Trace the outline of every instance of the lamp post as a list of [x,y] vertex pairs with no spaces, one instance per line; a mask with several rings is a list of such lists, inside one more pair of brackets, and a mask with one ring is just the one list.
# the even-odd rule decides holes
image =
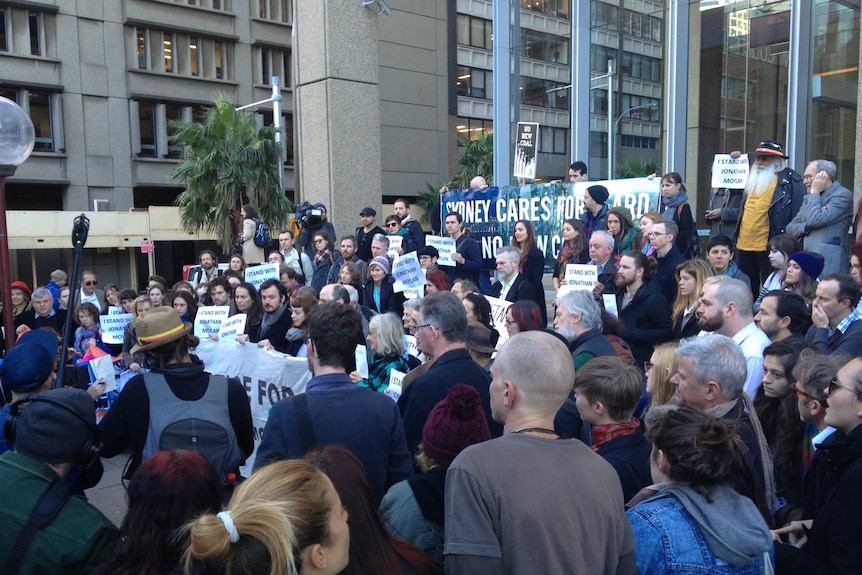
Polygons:
[[[609,149],[609,156],[614,157],[616,154],[616,147],[615,136],[619,131],[619,125],[622,119],[629,113],[635,110],[642,109],[653,109],[658,107],[658,103],[650,103],[652,104],[635,106],[629,108],[622,112],[613,124]],[[612,160],[609,164],[611,168],[610,180],[614,178],[614,169],[613,171],[614,162],[612,157]]]
[[6,178],[14,174],[18,165],[24,162],[32,153],[35,142],[35,131],[31,119],[18,104],[4,97],[0,97],[0,292],[5,309],[3,316],[6,349],[10,349],[14,341],[14,329],[11,305],[11,276],[6,216],[5,185]]

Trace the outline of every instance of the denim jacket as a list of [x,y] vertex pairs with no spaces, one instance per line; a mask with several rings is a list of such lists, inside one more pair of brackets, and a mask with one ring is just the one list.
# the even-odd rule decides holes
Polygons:
[[654,496],[626,512],[632,525],[636,542],[636,558],[640,575],[707,575],[761,575],[765,573],[764,558],[762,554],[745,566],[735,567],[717,558],[709,546],[701,529],[676,496],[666,492]]

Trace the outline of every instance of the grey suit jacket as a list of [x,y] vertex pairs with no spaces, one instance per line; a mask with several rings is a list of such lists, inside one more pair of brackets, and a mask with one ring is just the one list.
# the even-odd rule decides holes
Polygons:
[[853,193],[836,181],[820,194],[807,193],[799,210],[785,231],[802,239],[805,250],[821,254],[826,259],[821,277],[834,273],[847,273],[849,261],[849,257],[846,246],[850,225],[853,215]]

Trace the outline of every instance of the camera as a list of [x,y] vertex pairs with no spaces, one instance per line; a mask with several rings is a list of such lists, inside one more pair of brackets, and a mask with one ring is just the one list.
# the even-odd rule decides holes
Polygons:
[[306,201],[299,206],[296,211],[296,219],[302,221],[303,225],[312,228],[316,228],[321,227],[323,220],[323,210],[318,208],[314,208],[310,202]]

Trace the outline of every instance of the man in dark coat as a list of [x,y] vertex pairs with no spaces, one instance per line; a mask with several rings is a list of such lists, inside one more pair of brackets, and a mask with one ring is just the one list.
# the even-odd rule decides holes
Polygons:
[[517,247],[507,246],[497,250],[496,264],[499,280],[493,284],[491,292],[492,297],[505,299],[506,301],[513,302],[524,300],[533,301],[537,299],[536,293],[537,287],[518,271],[520,251]]
[[678,232],[678,227],[674,221],[664,219],[660,222],[655,223],[649,238],[652,246],[656,249],[655,254],[658,265],[653,281],[657,284],[662,294],[670,306],[676,300],[678,286],[675,275],[676,267],[686,260],[676,247],[674,241]]
[[657,264],[639,251],[631,251],[621,256],[617,278],[617,284],[620,289],[616,296],[617,300],[618,317],[625,327],[624,339],[630,345],[637,367],[643,369],[644,362],[648,361],[655,346],[672,339],[671,307],[651,279]]

